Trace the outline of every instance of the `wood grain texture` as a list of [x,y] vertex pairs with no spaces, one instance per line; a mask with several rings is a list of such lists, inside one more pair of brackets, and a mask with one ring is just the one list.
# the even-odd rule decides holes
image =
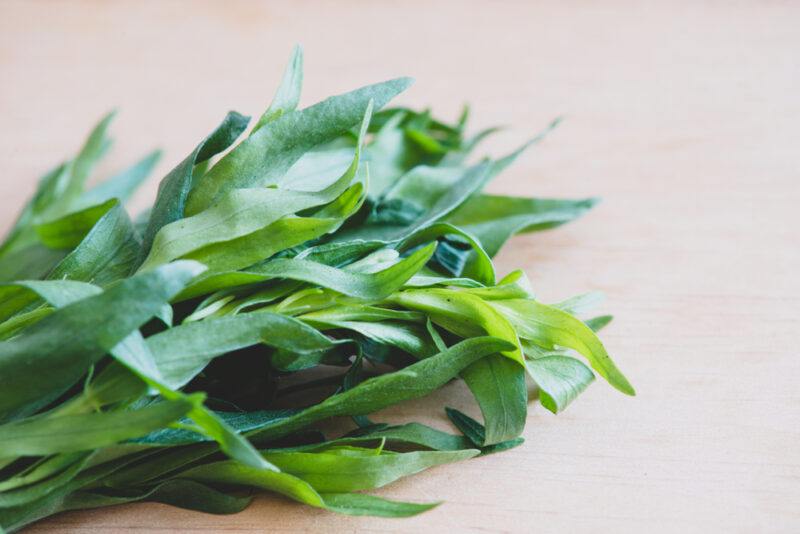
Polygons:
[[[524,445],[512,451],[430,471],[386,488],[381,494],[399,499],[447,501],[435,511],[407,520],[339,517],[264,495],[240,515],[219,517],[148,504],[61,515],[31,528],[29,532],[377,532],[381,531],[490,532],[800,532],[800,359],[796,342],[799,326],[800,76],[800,4],[789,2],[536,3],[522,2],[322,2],[4,2],[0,3],[0,195],[4,228],[43,170],[74,151],[92,121],[114,105],[122,109],[113,131],[118,142],[104,171],[124,165],[157,145],[167,150],[159,174],[178,162],[230,107],[256,113],[268,103],[292,44],[302,41],[307,51],[305,103],[369,82],[407,73],[418,80],[401,102],[429,106],[453,118],[464,99],[473,104],[475,127],[497,124],[514,126],[488,145],[495,154],[517,144],[557,115],[567,116],[559,130],[496,181],[491,191],[540,196],[604,196],[604,203],[585,219],[562,229],[514,239],[497,259],[501,271],[524,267],[547,302],[588,290],[603,290],[616,320],[603,335],[611,352],[637,388],[638,398],[626,398],[599,382],[557,418],[538,407],[531,409]],[[444,403],[474,411],[462,386],[452,385],[425,400],[402,405],[385,416],[388,420],[421,415],[442,426]],[[155,181],[136,200],[141,207],[153,197]]]

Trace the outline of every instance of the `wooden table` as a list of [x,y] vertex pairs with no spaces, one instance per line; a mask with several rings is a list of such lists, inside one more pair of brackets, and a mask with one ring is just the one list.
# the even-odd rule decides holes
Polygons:
[[[400,499],[447,502],[433,512],[408,520],[339,517],[265,495],[240,515],[219,517],[148,504],[62,515],[32,528],[30,532],[289,531],[739,532],[800,531],[800,354],[797,347],[800,308],[798,207],[800,199],[800,4],[787,2],[534,3],[392,2],[116,2],[5,2],[0,3],[0,139],[2,223],[7,226],[39,174],[75,150],[91,123],[113,105],[122,109],[114,128],[118,142],[105,170],[123,165],[156,145],[166,150],[160,174],[179,161],[230,107],[256,113],[268,103],[292,44],[302,42],[307,52],[305,103],[367,83],[407,73],[419,80],[400,102],[432,106],[445,117],[454,118],[463,100],[472,102],[476,128],[493,124],[513,126],[486,146],[495,154],[517,144],[559,114],[567,116],[559,130],[491,185],[491,191],[538,196],[604,196],[604,203],[584,219],[563,229],[514,239],[498,258],[501,272],[524,266],[544,300],[551,301],[589,290],[603,290],[616,320],[603,335],[610,350],[636,386],[640,396],[627,399],[599,381],[562,415],[554,417],[538,406],[531,408],[525,445],[512,451],[430,471],[388,487],[379,494]],[[424,415],[441,425],[443,403],[472,409],[463,387],[449,386],[429,399],[400,406],[388,418]],[[139,207],[152,198],[156,181],[136,200]]]

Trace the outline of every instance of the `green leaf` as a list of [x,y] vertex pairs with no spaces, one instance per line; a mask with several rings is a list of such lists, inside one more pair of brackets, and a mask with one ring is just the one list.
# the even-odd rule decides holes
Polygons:
[[367,147],[367,152],[370,163],[370,167],[375,178],[371,181],[369,195],[375,198],[379,198],[387,188],[391,186],[402,174],[408,170],[408,151],[403,130],[400,125],[405,115],[401,112],[394,115],[380,128],[371,144]]
[[366,300],[379,300],[388,296],[399,288],[429,260],[435,248],[433,243],[416,251],[396,264],[375,273],[358,273],[332,267],[307,260],[291,259],[278,259],[248,270],[247,273],[260,275],[262,280],[269,278],[282,278],[307,282],[325,287],[346,295]]
[[257,440],[274,439],[300,429],[314,422],[339,415],[366,415],[402,401],[424,396],[441,386],[470,364],[498,350],[509,350],[512,346],[507,342],[493,337],[478,337],[463,341],[436,355],[396,372],[369,379],[349,390],[342,392],[306,409],[295,415],[253,432],[252,437]]
[[[207,246],[248,235],[270,225],[282,217],[331,202],[344,193],[356,175],[360,160],[360,148],[357,147],[351,165],[341,177],[328,187],[316,192],[300,192],[274,188],[229,190],[210,208],[191,217],[177,221],[163,227],[155,237],[152,248],[140,270],[146,270],[180,257]],[[363,139],[373,106],[369,101],[364,114],[359,139]]]
[[450,434],[419,423],[408,423],[406,424],[382,429],[369,433],[364,437],[371,438],[384,438],[390,447],[392,443],[411,444],[433,450],[448,451],[468,449],[473,447],[472,443],[460,436]]
[[[38,296],[55,307],[60,307],[85,297],[97,294],[101,291],[98,287],[82,282],[66,280],[28,281],[24,280],[0,286],[0,315],[4,318],[8,317],[36,301]],[[33,310],[26,314],[18,315],[13,319],[21,319],[41,310]]]
[[592,368],[618,390],[629,395],[635,395],[635,390],[611,359],[602,343],[593,331],[581,321],[564,311],[537,302],[533,300],[511,299],[503,301],[491,301],[490,304],[507,318],[514,326],[520,337],[528,339],[545,346],[557,345],[574,349],[587,358]]
[[434,466],[464,460],[475,456],[480,452],[473,449],[454,451],[422,451],[401,453],[386,451],[375,454],[372,450],[349,448],[343,453],[334,449],[311,452],[265,452],[265,457],[282,471],[298,477],[309,483],[319,492],[347,492],[379,488],[404,477]]
[[487,160],[469,168],[451,167],[435,167],[417,166],[400,178],[392,188],[386,192],[380,203],[390,205],[394,202],[405,204],[404,209],[410,211],[408,220],[401,216],[398,222],[411,222],[411,231],[421,228],[434,221],[441,218],[461,204],[471,195],[482,187],[490,176],[491,164]]
[[201,179],[191,193],[187,205],[187,215],[195,215],[215,204],[227,193],[235,189],[263,187],[277,182],[302,155],[316,146],[331,140],[353,127],[361,120],[370,100],[378,110],[391,99],[410,85],[411,80],[406,77],[360,88],[347,94],[335,96],[303,110],[288,112],[263,126],[224,157]]
[[463,291],[439,288],[407,290],[393,295],[387,301],[410,309],[425,312],[433,322],[454,333],[463,337],[485,334],[504,339],[516,347],[512,350],[507,351],[503,354],[520,364],[524,364],[524,359],[518,345],[517,334],[509,321],[481,298]]
[[446,221],[476,236],[488,254],[493,257],[513,234],[551,228],[573,220],[584,214],[597,203],[597,199],[574,200],[559,200],[523,198],[481,194],[470,198],[448,217]]
[[[149,319],[168,301],[202,270],[202,265],[186,261],[170,264],[156,270],[129,278],[95,296],[80,300],[58,310],[43,319],[12,340],[0,343],[0,420],[32,412],[53,400],[70,387],[104,354]],[[29,372],[34,367],[37,373]]]
[[[296,259],[302,259],[337,267],[344,266],[363,255],[384,247],[384,242],[368,242],[358,241],[349,243],[324,244],[308,248],[296,256]],[[259,283],[271,279],[271,277],[246,270],[215,273],[201,279],[193,284],[179,296],[177,300],[184,300],[227,288]],[[270,302],[299,289],[303,284],[299,282],[290,281],[280,284],[278,288],[268,287],[262,292],[267,295],[262,299],[261,292],[257,292],[252,295],[252,299],[243,299],[237,310],[245,307],[263,302]]]
[[423,322],[426,315],[416,312],[379,307],[367,305],[355,304],[353,305],[341,305],[331,308],[305,314],[298,318],[310,323],[329,324],[352,321],[367,322],[373,322],[389,320],[416,322]]
[[0,258],[13,252],[29,247],[37,242],[34,224],[38,222],[41,216],[52,204],[60,199],[60,194],[57,189],[71,169],[67,163],[63,163],[50,171],[40,178],[34,195],[22,209],[9,233],[0,246]]
[[11,478],[0,483],[3,492],[0,495],[0,509],[15,506],[19,506],[42,498],[61,487],[69,483],[85,466],[91,453],[73,453],[53,456],[36,463],[33,468],[23,474]]
[[595,307],[605,300],[605,294],[595,291],[573,297],[553,305],[553,307],[560,309],[572,315],[577,315]]
[[[234,434],[241,434],[256,430],[274,422],[288,417],[294,414],[297,410],[260,410],[253,412],[212,412],[217,419],[225,423]],[[205,442],[206,445],[210,445],[209,441],[214,439],[208,436],[186,428],[177,427],[175,428],[165,428],[142,437],[131,440],[132,443],[142,444],[150,446],[174,446]],[[194,459],[201,458],[208,455],[208,450],[204,453],[199,453],[197,457],[190,455]],[[159,455],[155,458],[159,463],[164,459],[165,455]],[[181,454],[182,448],[178,450],[178,461],[182,463]]]
[[52,280],[61,280],[65,279],[89,282],[100,285],[105,285],[123,278],[129,274],[139,249],[139,243],[134,232],[133,226],[127,214],[120,204],[115,204],[103,215],[75,248],[55,266],[47,277]]
[[415,246],[431,239],[452,235],[462,238],[469,244],[475,256],[475,260],[468,266],[459,270],[456,274],[468,277],[486,285],[495,285],[495,271],[490,257],[483,249],[477,238],[465,231],[448,223],[435,223],[414,232],[405,238],[400,245],[401,250]]
[[133,194],[149,175],[160,159],[162,153],[158,149],[149,154],[129,168],[107,179],[81,195],[77,202],[77,208],[86,207],[103,203],[111,199],[116,199],[123,203],[129,200]]
[[61,505],[61,511],[95,508],[145,500],[167,504],[191,510],[214,514],[229,514],[236,513],[244,509],[252,500],[250,496],[231,495],[197,482],[185,480],[169,480],[145,489],[133,489],[120,492],[84,491],[77,491],[66,497]]
[[254,487],[282,494],[296,501],[316,507],[350,515],[372,515],[386,517],[403,517],[418,514],[431,508],[436,505],[417,505],[409,503],[398,503],[371,496],[359,494],[320,494],[312,486],[301,479],[286,473],[260,470],[228,462],[217,462],[196,467],[180,474],[181,478],[200,481],[210,484],[221,484]]
[[123,410],[85,414],[48,417],[36,417],[5,424],[0,426],[0,449],[2,457],[31,456],[90,450],[114,444],[123,440],[140,436],[174,422],[187,413],[192,407],[192,403],[184,400],[160,402],[144,408],[128,411]]
[[[305,153],[277,182],[277,187],[303,191],[311,191],[318,190],[330,181],[332,176],[339,176],[347,169],[352,159],[353,146],[348,145],[344,147],[317,149]],[[375,176],[374,168],[370,167],[372,176]],[[371,163],[368,157],[363,158]],[[366,148],[366,155],[370,152]]]
[[201,465],[187,470],[177,475],[181,479],[197,481],[209,484],[220,484],[252,487],[275,492],[302,503],[321,508],[326,508],[325,501],[313,487],[301,479],[286,473],[254,468],[230,461],[223,461]]
[[599,331],[606,326],[613,320],[613,316],[609,315],[603,315],[586,320],[585,324],[595,332]]
[[215,514],[231,514],[240,512],[252,501],[252,497],[226,493],[216,488],[195,482],[183,480],[170,480],[159,484],[148,493],[141,497],[152,501],[201,512]]
[[147,339],[147,344],[166,384],[174,388],[183,386],[210,362],[215,356],[253,345],[262,343],[296,352],[307,352],[327,349],[332,346],[332,342],[316,330],[293,318],[271,313],[259,312],[206,320],[201,322],[189,323],[166,330]]
[[212,244],[185,255],[185,259],[192,259],[207,265],[211,271],[233,270],[250,266],[268,258],[279,252],[302,244],[334,231],[343,223],[345,219],[357,211],[363,199],[363,184],[357,183],[346,190],[321,212],[315,217],[300,217],[288,215],[256,231],[232,240]]
[[446,412],[448,417],[453,423],[470,441],[481,449],[481,454],[484,455],[503,451],[520,445],[524,442],[524,438],[518,437],[491,445],[483,446],[486,441],[486,431],[485,427],[475,420],[463,413],[453,408],[446,408]]
[[526,363],[529,373],[540,389],[540,400],[543,406],[555,414],[562,411],[581,393],[582,393],[595,378],[593,373],[581,362],[568,356],[555,355],[529,359]]
[[89,231],[94,227],[98,220],[117,204],[117,199],[112,199],[101,204],[68,214],[58,219],[43,223],[36,226],[36,233],[43,244],[51,248],[72,248],[78,245]]
[[143,261],[149,252],[156,234],[165,226],[184,217],[185,206],[192,183],[194,167],[226,149],[240,136],[247,126],[249,118],[231,110],[221,124],[198,145],[188,156],[163,178],[159,185],[158,194],[150,215],[149,221],[143,234],[143,242],[139,257],[139,264]]
[[299,103],[303,80],[303,54],[302,47],[296,45],[293,50],[291,57],[284,73],[283,78],[270,106],[259,119],[253,129],[253,134],[266,124],[273,121],[288,112],[295,110]]
[[71,175],[63,190],[64,197],[68,199],[77,198],[83,191],[86,181],[89,176],[91,171],[110,146],[111,142],[107,135],[108,128],[116,113],[112,111],[105,116],[92,131],[78,154],[72,164]]
[[524,430],[527,414],[527,389],[525,383],[525,371],[517,363],[502,355],[495,354],[471,364],[460,374],[477,401],[484,419],[485,431],[484,446],[494,445],[517,438]]
[[413,503],[393,501],[375,496],[355,493],[339,494],[321,494],[328,510],[343,514],[358,516],[397,517],[411,517],[435,508],[441,503]]
[[21,279],[35,279],[44,277],[66,255],[66,251],[52,249],[39,244],[35,244],[10,252],[0,258],[0,282],[9,282]]
[[310,320],[307,315],[298,317],[298,318],[320,329],[342,328],[353,331],[381,344],[397,347],[407,353],[420,358],[428,357],[438,352],[436,346],[430,336],[422,325],[412,325],[391,321],[376,322],[360,321],[320,321],[316,319]]

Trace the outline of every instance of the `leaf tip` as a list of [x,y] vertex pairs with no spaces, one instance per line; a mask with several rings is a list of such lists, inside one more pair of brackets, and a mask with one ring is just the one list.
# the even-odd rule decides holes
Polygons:
[[416,80],[412,77],[402,77],[392,80],[396,86],[398,92],[402,92],[411,86]]
[[632,397],[636,396],[636,392],[634,388],[624,376],[620,376],[621,380],[615,381],[614,386],[616,389],[625,394]]

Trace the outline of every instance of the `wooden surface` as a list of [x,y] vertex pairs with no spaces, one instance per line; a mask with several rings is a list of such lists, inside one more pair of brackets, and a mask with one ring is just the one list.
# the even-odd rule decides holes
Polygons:
[[[268,102],[293,43],[302,42],[307,52],[305,103],[366,83],[404,74],[418,78],[401,103],[430,106],[452,118],[463,101],[472,102],[476,127],[496,124],[514,126],[487,146],[495,153],[513,146],[562,113],[567,119],[558,131],[492,184],[491,191],[542,196],[603,196],[605,202],[582,221],[554,231],[514,239],[498,258],[501,271],[525,267],[543,299],[551,301],[589,290],[603,290],[616,320],[603,334],[609,348],[640,394],[627,399],[599,381],[558,417],[532,406],[523,446],[512,451],[430,471],[388,487],[380,494],[401,499],[447,501],[437,510],[409,520],[340,517],[264,495],[240,515],[219,517],[148,504],[62,515],[32,528],[30,532],[287,531],[758,532],[800,532],[800,360],[796,340],[800,310],[798,206],[800,199],[800,4],[789,2],[534,3],[392,2],[258,3],[227,0],[218,4],[165,2],[0,2],[0,140],[2,223],[6,227],[39,174],[74,151],[92,122],[113,105],[122,110],[113,130],[118,142],[105,170],[112,170],[157,145],[167,150],[159,174],[178,162],[229,108],[258,113]],[[442,425],[443,403],[472,409],[463,387],[449,386],[429,399],[400,406],[386,417],[423,416]],[[153,197],[155,182],[137,200],[140,207]]]

